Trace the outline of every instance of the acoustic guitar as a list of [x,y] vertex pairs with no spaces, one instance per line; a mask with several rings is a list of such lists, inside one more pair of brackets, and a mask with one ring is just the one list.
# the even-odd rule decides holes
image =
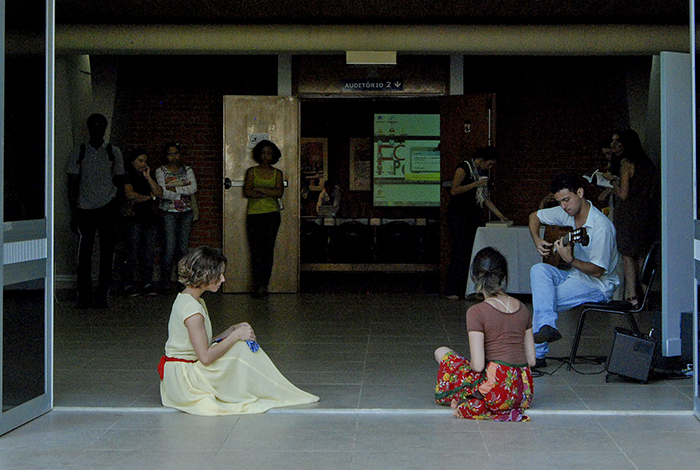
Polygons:
[[[560,239],[563,245],[571,245],[573,254],[573,246],[576,242],[586,247],[589,243],[590,239],[584,226],[575,230],[567,226],[547,226],[545,229],[544,239],[551,244]],[[553,245],[551,253],[543,257],[543,262],[547,263],[560,269],[570,269],[570,264],[563,261],[560,255],[555,250]]]

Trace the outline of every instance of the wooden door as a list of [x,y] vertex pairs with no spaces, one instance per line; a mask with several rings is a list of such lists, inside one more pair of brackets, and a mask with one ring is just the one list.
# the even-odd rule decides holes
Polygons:
[[299,150],[299,107],[297,99],[292,97],[242,96],[224,96],[224,170],[225,186],[223,204],[224,219],[223,228],[223,253],[228,259],[223,291],[229,293],[249,292],[251,287],[251,273],[248,243],[246,233],[246,219],[247,199],[241,194],[246,169],[256,164],[252,158],[252,148],[255,142],[265,138],[275,143],[283,156],[275,166],[283,172],[286,187],[283,198],[284,208],[281,212],[282,220],[275,247],[274,265],[269,288],[270,293],[297,292],[299,284],[299,192],[298,188]]
[[496,145],[495,133],[496,111],[495,93],[444,97],[441,102],[441,141],[440,145],[441,153],[441,258],[440,263],[441,279],[440,288],[443,293],[450,260],[450,248],[449,233],[446,217],[446,212],[450,197],[450,189],[456,168],[459,163],[471,157],[476,149],[489,145]]

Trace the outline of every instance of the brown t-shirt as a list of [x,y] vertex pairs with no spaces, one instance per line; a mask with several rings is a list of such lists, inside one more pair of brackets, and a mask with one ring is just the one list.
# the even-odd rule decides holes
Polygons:
[[471,307],[467,312],[467,330],[484,333],[484,339],[485,357],[487,362],[495,360],[513,365],[525,365],[527,361],[524,348],[524,334],[526,330],[532,328],[532,314],[521,302],[518,310],[512,313],[501,312],[485,301]]

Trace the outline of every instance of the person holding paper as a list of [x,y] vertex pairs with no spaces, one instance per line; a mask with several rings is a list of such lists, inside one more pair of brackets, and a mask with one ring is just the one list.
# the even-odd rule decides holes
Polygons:
[[498,209],[490,199],[488,187],[489,178],[481,173],[488,171],[494,166],[499,156],[498,149],[490,146],[477,149],[472,159],[463,161],[458,165],[454,175],[450,192],[451,196],[447,211],[447,219],[450,235],[451,248],[450,263],[445,291],[446,297],[453,300],[463,299],[465,295],[472,249],[476,232],[481,223],[483,206],[487,207],[496,217],[503,221],[509,220]]

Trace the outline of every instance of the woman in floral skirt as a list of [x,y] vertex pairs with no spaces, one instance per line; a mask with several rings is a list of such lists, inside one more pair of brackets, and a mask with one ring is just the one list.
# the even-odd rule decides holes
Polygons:
[[529,310],[518,300],[505,294],[508,270],[507,262],[501,253],[489,246],[477,253],[472,264],[471,275],[477,291],[484,295],[485,301],[471,307],[467,312],[467,326],[471,360],[466,359],[447,347],[440,347],[435,352],[435,357],[439,364],[435,403],[452,406],[455,417],[461,418],[503,421],[522,421],[530,419],[523,413],[530,405],[533,394],[533,383],[530,369],[535,363],[535,348],[532,329],[532,316]]

